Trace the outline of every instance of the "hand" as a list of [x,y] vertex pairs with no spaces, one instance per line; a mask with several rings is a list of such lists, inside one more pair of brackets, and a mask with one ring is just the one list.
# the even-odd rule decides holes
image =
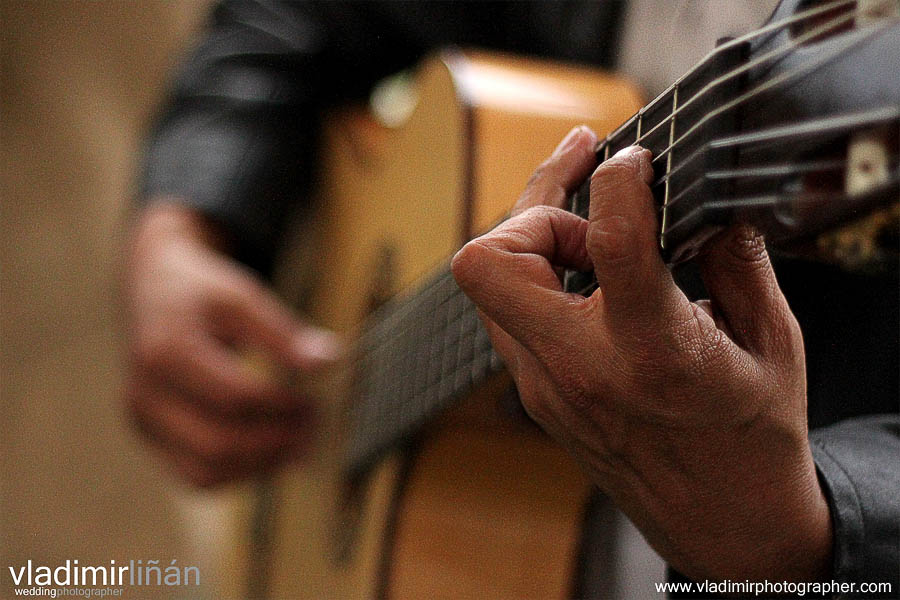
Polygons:
[[339,352],[334,335],[301,322],[251,273],[217,249],[221,244],[211,224],[189,209],[163,201],[151,203],[143,212],[134,231],[126,274],[125,293],[128,311],[129,374],[126,386],[127,405],[142,431],[155,442],[183,477],[197,486],[210,486],[251,475],[296,455],[310,437],[312,412],[308,403],[282,381],[251,367],[245,357],[248,350],[262,351],[277,362],[306,373],[330,364]]
[[[830,575],[831,529],[828,506],[819,487],[807,440],[805,364],[801,332],[777,284],[761,238],[747,227],[737,227],[720,236],[699,261],[711,300],[691,303],[674,283],[658,252],[656,213],[648,184],[653,180],[649,152],[636,147],[623,150],[594,170],[589,221],[560,209],[568,195],[593,169],[596,138],[586,128],[575,129],[535,174],[508,221],[462,248],[451,265],[458,283],[480,308],[493,342],[516,381],[523,404],[532,417],[574,454],[600,488],[632,519],[655,549],[672,565],[694,579],[817,580]],[[588,298],[563,292],[555,268],[594,269],[600,288]]]

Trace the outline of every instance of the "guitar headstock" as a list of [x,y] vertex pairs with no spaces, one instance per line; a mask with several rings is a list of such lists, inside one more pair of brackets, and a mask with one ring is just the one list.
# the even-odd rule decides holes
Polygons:
[[[900,2],[896,0],[785,0],[764,27],[720,45],[693,69],[598,145],[598,160],[604,160],[622,148],[636,143],[652,151],[655,178],[652,189],[659,208],[660,250],[669,264],[690,260],[719,232],[733,223],[752,223],[764,233],[769,244],[782,248],[816,252],[851,267],[897,264],[897,217],[900,207],[900,80],[895,73],[900,60]],[[568,291],[589,292],[594,288],[591,274],[569,273],[565,281]],[[587,217],[590,187],[586,181],[572,199],[572,211]]]

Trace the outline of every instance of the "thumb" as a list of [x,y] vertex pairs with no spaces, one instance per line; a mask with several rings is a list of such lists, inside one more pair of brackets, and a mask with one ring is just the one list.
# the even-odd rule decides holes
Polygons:
[[312,370],[330,363],[337,359],[341,351],[339,338],[330,331],[314,326],[299,320],[287,306],[270,290],[257,282],[246,285],[235,286],[224,300],[231,315],[230,321],[235,329],[233,333],[242,341],[256,346],[284,364],[304,370]]
[[749,350],[765,353],[782,346],[795,323],[787,303],[779,287],[761,235],[752,226],[740,225],[728,230],[710,244],[708,250],[700,259],[702,276],[716,311],[726,322],[736,343]]

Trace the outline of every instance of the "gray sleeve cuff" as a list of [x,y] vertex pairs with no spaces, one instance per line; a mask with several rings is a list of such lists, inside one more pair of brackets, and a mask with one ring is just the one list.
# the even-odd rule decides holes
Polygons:
[[857,591],[863,583],[891,583],[890,594],[880,593],[876,597],[896,598],[900,592],[900,484],[900,415],[880,415],[849,420],[810,432],[810,442],[819,477],[830,507],[834,533],[833,579],[837,582],[855,584]]

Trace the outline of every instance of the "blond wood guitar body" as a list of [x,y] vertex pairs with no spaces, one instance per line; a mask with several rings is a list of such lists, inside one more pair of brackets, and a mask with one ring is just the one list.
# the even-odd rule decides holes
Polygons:
[[[322,415],[310,458],[278,474],[270,487],[271,512],[254,520],[252,495],[236,507],[237,539],[223,596],[265,595],[271,598],[564,598],[570,593],[583,507],[590,486],[576,465],[538,429],[519,416],[512,416],[500,400],[510,383],[499,375],[426,426],[414,450],[399,448],[380,462],[348,507],[339,458],[344,429],[349,374],[316,383]],[[316,322],[352,337],[366,316],[376,287],[403,293],[447,259],[472,233],[485,230],[507,212],[537,166],[572,126],[585,122],[602,136],[640,108],[640,97],[626,81],[598,72],[484,54],[444,53],[424,62],[416,73],[416,107],[401,126],[388,127],[358,113],[336,115],[327,131],[322,201],[312,220],[305,223],[297,255],[287,258],[278,278],[281,291]],[[250,528],[256,527],[256,544],[247,542]]]

